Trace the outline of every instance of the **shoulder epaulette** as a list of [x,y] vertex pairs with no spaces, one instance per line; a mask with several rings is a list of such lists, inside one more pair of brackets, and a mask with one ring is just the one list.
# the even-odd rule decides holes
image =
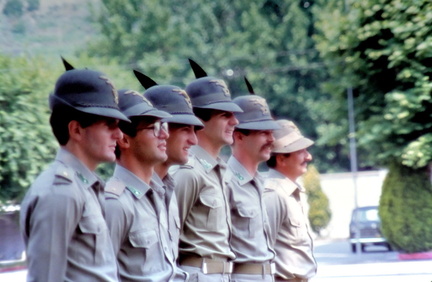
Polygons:
[[76,172],[71,168],[64,165],[58,165],[56,168],[55,172],[54,183],[52,184],[59,185],[63,185],[72,183]]
[[125,187],[124,183],[117,179],[113,178],[108,181],[105,187],[105,192],[116,196],[120,196],[124,191],[126,187]]

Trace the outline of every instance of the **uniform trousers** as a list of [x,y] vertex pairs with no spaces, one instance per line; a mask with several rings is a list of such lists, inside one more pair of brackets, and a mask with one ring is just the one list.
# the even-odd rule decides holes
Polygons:
[[274,276],[271,274],[262,275],[252,274],[245,274],[233,273],[231,276],[231,281],[234,282],[241,282],[256,281],[271,282],[275,282]]

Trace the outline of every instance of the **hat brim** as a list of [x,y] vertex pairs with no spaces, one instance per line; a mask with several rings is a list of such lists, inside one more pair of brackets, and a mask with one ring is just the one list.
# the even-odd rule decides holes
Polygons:
[[191,114],[172,114],[172,117],[164,118],[163,121],[165,121],[169,123],[174,123],[181,124],[192,125],[198,127],[204,127],[203,123],[195,116]]
[[88,107],[75,107],[75,109],[76,109],[83,112],[101,116],[105,117],[118,119],[123,121],[130,122],[129,118],[128,118],[123,114],[119,111],[114,109],[108,108]]
[[279,125],[279,124],[272,120],[264,120],[264,121],[244,122],[237,125],[236,124],[236,128],[240,129],[251,130],[276,130],[281,128]]
[[302,137],[294,142],[285,146],[281,148],[276,148],[272,150],[272,153],[289,153],[294,152],[305,149],[309,147],[314,144],[314,141],[304,137]]
[[236,112],[240,113],[244,111],[236,104],[232,102],[215,102],[217,103],[212,103],[210,104],[197,106],[193,105],[194,108],[211,109],[230,112],[236,113]]
[[119,110],[113,108],[101,107],[82,107],[74,106],[69,103],[63,99],[60,98],[53,95],[49,95],[49,102],[51,110],[53,110],[57,107],[66,106],[81,112],[92,114],[104,117],[113,118],[121,120],[128,122],[130,122],[130,120]]
[[137,104],[123,111],[124,114],[128,117],[150,116],[160,118],[167,118],[172,117],[170,114],[164,111],[161,111],[154,108],[149,109],[149,107],[145,105],[141,104]]

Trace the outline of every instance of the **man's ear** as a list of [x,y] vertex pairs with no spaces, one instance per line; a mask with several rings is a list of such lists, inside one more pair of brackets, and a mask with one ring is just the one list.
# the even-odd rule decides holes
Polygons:
[[69,135],[70,139],[78,141],[81,140],[82,136],[82,128],[78,121],[74,120],[71,120],[68,125]]
[[121,139],[117,140],[117,143],[120,149],[125,149],[130,147],[130,137],[128,135],[124,134],[123,133],[123,137]]
[[239,140],[239,141],[243,140],[244,136],[243,134],[237,131],[234,131],[233,134],[233,139],[235,140]]

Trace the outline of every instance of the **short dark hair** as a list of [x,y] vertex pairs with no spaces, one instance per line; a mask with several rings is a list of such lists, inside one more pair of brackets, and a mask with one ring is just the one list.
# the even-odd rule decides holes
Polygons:
[[282,155],[286,157],[287,157],[291,154],[289,153],[272,153],[270,158],[266,161],[266,165],[270,168],[275,168],[277,164],[277,163],[276,159],[277,155]]
[[54,108],[50,116],[50,123],[53,133],[60,145],[66,145],[70,138],[68,126],[70,122],[74,120],[78,122],[83,129],[105,118],[104,117],[92,114],[82,112],[67,106],[61,106]]
[[[142,121],[146,121],[150,124],[156,121],[158,118],[150,116],[135,116],[129,118],[131,122],[127,122],[120,120],[119,123],[119,127],[122,132],[127,135],[133,138],[136,137],[138,131],[137,130],[138,127]],[[119,159],[121,155],[121,152],[117,143],[115,150],[115,154],[117,159]]]
[[196,117],[197,117],[203,121],[207,122],[208,121],[210,120],[213,114],[214,113],[212,109],[194,108],[193,107],[193,111]]
[[249,136],[251,134],[251,130],[247,129],[241,129],[235,128],[235,130],[233,131],[238,132],[246,136]]

